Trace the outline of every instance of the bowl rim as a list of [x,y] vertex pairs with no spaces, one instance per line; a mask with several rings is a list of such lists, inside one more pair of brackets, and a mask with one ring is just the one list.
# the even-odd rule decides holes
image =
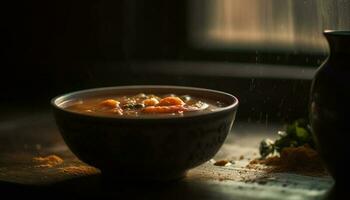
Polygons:
[[[237,108],[239,104],[238,98],[231,94],[217,90],[196,87],[192,87],[171,85],[126,85],[122,86],[101,87],[79,90],[59,95],[51,99],[50,103],[54,108],[65,112],[82,116],[89,117],[107,119],[131,119],[136,120],[155,119],[159,120],[164,119],[180,119],[194,117],[210,115],[215,114],[232,109]],[[141,89],[143,88],[147,89],[151,88],[156,89],[161,88],[178,89],[182,89],[191,91],[199,91],[213,93],[223,95],[229,97],[233,99],[233,103],[223,107],[221,107],[210,112],[196,112],[192,114],[179,116],[180,115],[162,115],[160,118],[159,115],[145,115],[134,117],[136,116],[122,116],[118,115],[114,116],[108,115],[93,115],[86,113],[81,113],[68,110],[58,105],[58,101],[75,95],[92,93],[92,92],[108,90],[121,89]]]

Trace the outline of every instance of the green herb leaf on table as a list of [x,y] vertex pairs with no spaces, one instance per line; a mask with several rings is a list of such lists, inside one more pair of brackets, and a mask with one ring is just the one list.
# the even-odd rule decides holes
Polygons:
[[288,147],[295,147],[302,146],[306,144],[307,144],[312,148],[314,148],[314,143],[310,127],[306,119],[299,119],[290,124],[287,125],[284,131],[280,131],[278,132],[279,138],[274,141],[273,141],[269,139],[265,139],[261,141],[259,149],[261,157],[264,158],[272,154],[279,153],[285,148]]

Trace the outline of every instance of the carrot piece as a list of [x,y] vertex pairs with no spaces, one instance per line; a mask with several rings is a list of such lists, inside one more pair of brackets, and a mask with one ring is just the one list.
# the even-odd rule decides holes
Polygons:
[[186,108],[180,105],[175,105],[173,106],[149,106],[144,108],[143,111],[143,112],[148,113],[173,113],[182,112],[187,110]]
[[167,106],[180,105],[184,105],[185,103],[178,97],[166,97],[162,99],[161,99],[159,103],[158,102],[157,106]]

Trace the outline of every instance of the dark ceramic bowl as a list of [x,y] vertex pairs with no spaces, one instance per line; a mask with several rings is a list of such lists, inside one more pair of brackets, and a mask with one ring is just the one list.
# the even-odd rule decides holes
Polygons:
[[[57,125],[66,143],[75,155],[84,162],[101,169],[102,173],[116,175],[121,178],[136,178],[160,180],[169,180],[183,177],[186,171],[207,161],[215,155],[222,145],[233,124],[239,101],[233,96],[223,92],[205,89],[173,86],[124,86],[118,87],[100,88],[80,91],[67,94],[54,98],[52,104]],[[158,117],[154,116],[129,117],[121,116],[112,117],[108,116],[104,117],[72,112],[65,109],[65,103],[72,100],[105,95],[134,95],[138,93],[169,94],[187,94],[224,102],[227,106],[209,113],[199,112],[190,115]]]

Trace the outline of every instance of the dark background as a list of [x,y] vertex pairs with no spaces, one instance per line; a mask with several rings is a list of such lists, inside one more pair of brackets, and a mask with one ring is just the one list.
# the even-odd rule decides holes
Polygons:
[[[1,19],[1,65],[0,82],[1,96],[0,103],[2,107],[7,107],[14,105],[18,107],[34,106],[41,107],[49,107],[49,99],[59,94],[86,88],[108,86],[143,84],[160,84],[194,86],[216,89],[226,91],[238,96],[241,103],[237,119],[262,121],[271,120],[283,121],[306,116],[307,111],[308,93],[312,79],[291,79],[282,76],[278,78],[243,76],[218,76],[201,69],[193,73],[173,74],[166,68],[175,67],[184,62],[197,63],[209,63],[213,69],[217,67],[215,63],[228,63],[235,69],[235,63],[258,64],[266,64],[276,67],[283,65],[298,65],[308,68],[314,68],[320,64],[316,61],[325,59],[324,55],[311,55],[302,54],[292,55],[285,53],[264,51],[256,55],[255,51],[221,50],[211,50],[195,49],[188,44],[188,5],[186,0],[169,1],[155,0],[107,0],[103,1],[81,0],[71,1],[63,0],[41,1],[14,2],[0,6]],[[154,64],[155,68],[148,68],[154,61],[162,61],[162,64]],[[257,55],[260,63],[255,63]],[[308,63],[304,62],[307,55]],[[163,69],[160,73],[157,69]]]

